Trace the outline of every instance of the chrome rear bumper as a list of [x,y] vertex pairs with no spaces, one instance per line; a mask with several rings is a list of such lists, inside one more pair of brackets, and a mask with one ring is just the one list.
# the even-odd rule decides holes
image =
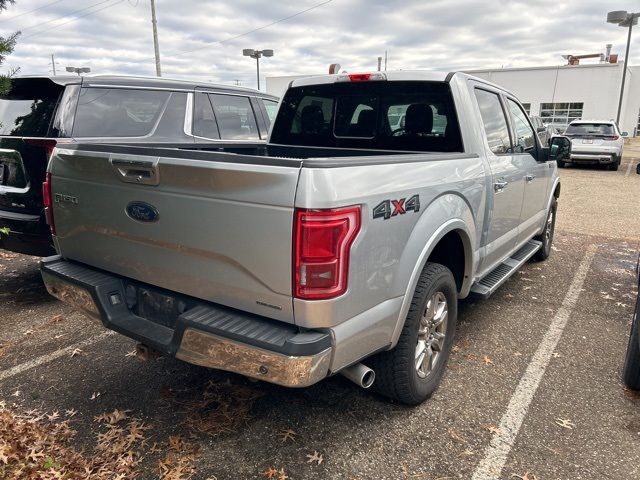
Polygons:
[[128,280],[58,257],[49,257],[41,261],[41,272],[46,287],[51,295],[73,306],[87,316],[102,323],[106,327],[136,340],[160,352],[190,363],[237,373],[249,377],[289,387],[304,387],[317,383],[328,375],[333,348],[330,334],[322,331],[299,331],[295,326],[193,299],[178,297],[189,306],[183,313],[179,314],[172,325],[137,316],[126,304],[130,302],[125,291],[133,286]]

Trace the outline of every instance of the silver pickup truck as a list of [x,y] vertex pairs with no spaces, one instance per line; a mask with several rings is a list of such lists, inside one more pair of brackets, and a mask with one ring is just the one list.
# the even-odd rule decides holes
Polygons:
[[[572,143],[565,137],[555,137],[549,147],[542,146],[518,99],[500,87],[461,73],[378,72],[323,76],[293,81],[281,102],[267,145],[238,153],[211,149],[172,149],[99,145],[60,145],[53,154],[44,188],[47,215],[59,256],[44,259],[40,269],[49,292],[93,318],[150,348],[192,363],[292,387],[306,387],[338,372],[405,404],[418,404],[430,396],[442,377],[454,339],[458,300],[473,294],[486,298],[531,257],[544,261],[550,253],[560,184],[555,161],[569,156]],[[404,115],[402,125],[392,120]]]

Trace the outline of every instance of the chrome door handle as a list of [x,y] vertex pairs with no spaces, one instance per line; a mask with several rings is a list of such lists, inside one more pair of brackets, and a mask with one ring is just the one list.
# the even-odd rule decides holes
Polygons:
[[527,174],[525,177],[526,182],[529,183],[533,181],[536,177],[535,175],[531,174]]
[[494,184],[494,191],[497,193],[501,192],[507,187],[508,183],[507,181],[496,181]]

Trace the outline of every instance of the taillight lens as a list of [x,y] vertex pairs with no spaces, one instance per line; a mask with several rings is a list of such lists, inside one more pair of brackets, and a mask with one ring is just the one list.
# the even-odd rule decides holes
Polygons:
[[52,234],[55,235],[55,225],[53,215],[53,203],[52,199],[51,178],[51,174],[47,172],[45,180],[42,185],[43,201],[46,222],[49,226]]
[[611,140],[609,141],[618,140],[620,138],[619,135],[611,135],[613,136],[609,136],[605,137],[605,140]]
[[343,294],[347,290],[350,248],[360,229],[361,210],[359,206],[328,210],[309,210],[297,209],[295,213],[294,236],[294,294],[296,298],[315,300],[333,298]]

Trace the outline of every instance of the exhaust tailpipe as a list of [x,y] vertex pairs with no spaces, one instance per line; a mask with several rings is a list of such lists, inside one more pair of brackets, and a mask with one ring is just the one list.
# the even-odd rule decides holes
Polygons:
[[347,367],[339,371],[339,373],[359,386],[366,389],[370,387],[374,383],[375,377],[375,371],[361,363],[359,363],[348,367]]

